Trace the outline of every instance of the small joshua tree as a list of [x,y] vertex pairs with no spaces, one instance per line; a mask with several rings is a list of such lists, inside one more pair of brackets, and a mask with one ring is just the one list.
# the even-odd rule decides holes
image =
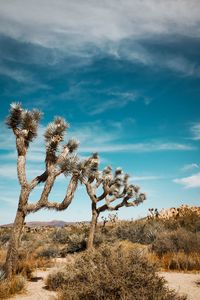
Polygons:
[[[32,111],[23,109],[21,105],[17,103],[11,104],[10,113],[6,121],[9,128],[11,128],[16,138],[17,157],[17,171],[19,183],[21,187],[17,211],[9,244],[5,266],[6,277],[9,277],[16,272],[18,257],[18,250],[23,228],[25,218],[29,213],[38,211],[43,208],[59,210],[64,210],[69,206],[73,198],[78,183],[78,179],[77,175],[73,173],[73,167],[77,158],[73,153],[76,149],[78,145],[77,141],[73,140],[69,140],[67,144],[60,145],[64,138],[64,134],[69,125],[61,117],[56,117],[53,122],[48,125],[45,131],[44,135],[46,147],[46,157],[45,161],[46,165],[44,172],[29,182],[28,181],[26,175],[26,157],[29,145],[37,136],[38,126],[41,116],[41,112],[33,109]],[[48,198],[55,181],[58,176],[65,172],[66,175],[72,174],[69,184],[67,188],[65,197],[62,202],[50,202]],[[30,194],[35,187],[42,182],[44,182],[44,186],[39,200],[32,204],[28,202]]]
[[[124,174],[121,168],[117,168],[113,174],[112,169],[109,165],[101,172],[99,170],[99,158],[97,153],[94,153],[91,157],[87,159],[80,163],[78,167],[79,177],[81,181],[85,186],[88,194],[92,203],[91,207],[92,211],[92,217],[90,229],[87,244],[87,248],[89,249],[93,248],[93,244],[95,231],[99,215],[103,212],[107,210],[112,211],[116,211],[122,207],[128,207],[137,206],[144,201],[146,197],[144,193],[139,193],[139,187],[128,182],[129,176],[128,174]],[[101,190],[101,194],[97,196],[98,189]]]

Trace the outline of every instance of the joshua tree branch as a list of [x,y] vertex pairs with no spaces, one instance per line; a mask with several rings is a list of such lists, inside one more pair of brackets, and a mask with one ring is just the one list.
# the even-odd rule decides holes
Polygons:
[[104,183],[103,184],[103,193],[99,196],[97,201],[99,202],[100,201],[104,199],[105,199],[105,197],[109,194],[110,190],[109,186]]
[[30,185],[30,189],[33,190],[36,186],[42,182],[45,182],[47,179],[48,175],[48,171],[46,169],[42,174],[36,177],[31,181]]
[[[65,209],[70,205],[74,195],[76,189],[78,184],[78,177],[74,175],[71,179],[67,189],[65,197],[61,203],[55,202],[51,202],[48,200],[48,196],[50,192],[50,191],[49,187],[46,188],[45,193],[41,196],[40,200],[35,203],[36,204],[31,204],[27,205],[27,213],[35,212],[41,209],[41,208],[54,209],[60,211]],[[48,185],[53,181],[49,179]]]
[[101,178],[97,178],[96,181],[96,185],[95,183],[94,188],[95,190],[99,188],[99,187],[103,181],[103,179]]
[[95,194],[96,191],[95,190],[92,186],[92,184],[88,182],[85,183],[85,184],[87,192],[89,196],[93,203],[97,203],[97,198]]
[[20,155],[19,157],[18,155],[17,164],[17,171],[19,182],[22,188],[23,187],[27,187],[28,184],[26,176],[26,157],[24,155]]

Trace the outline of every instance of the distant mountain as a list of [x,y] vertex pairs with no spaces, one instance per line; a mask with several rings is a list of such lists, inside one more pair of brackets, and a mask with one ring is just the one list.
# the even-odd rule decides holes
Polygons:
[[[71,225],[79,223],[79,222],[67,222],[60,220],[51,220],[53,221],[44,222],[42,221],[38,221],[26,222],[26,225],[30,227],[49,226],[56,227],[62,227],[66,225]],[[2,225],[0,227],[12,227],[13,225],[13,223],[8,224]],[[90,223],[86,221],[87,222],[80,222],[82,223]]]

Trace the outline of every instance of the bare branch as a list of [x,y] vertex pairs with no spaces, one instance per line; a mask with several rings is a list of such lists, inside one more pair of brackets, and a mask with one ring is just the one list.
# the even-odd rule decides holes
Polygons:
[[30,185],[29,185],[31,190],[33,190],[36,186],[42,182],[45,182],[47,180],[48,174],[47,170],[45,170],[42,174],[36,177],[31,181]]
[[[57,202],[50,202],[48,199],[49,194],[50,192],[49,187],[50,183],[50,179],[49,181],[47,185],[48,186],[45,191],[43,195],[41,197],[39,201],[38,201],[34,204],[29,204],[26,209],[27,213],[35,212],[41,209],[42,208],[49,209],[53,209],[59,211],[66,209],[71,203],[72,200],[74,196],[74,194],[78,184],[78,177],[73,175],[68,186],[65,197],[61,203]],[[53,179],[53,178],[51,179],[52,181]]]

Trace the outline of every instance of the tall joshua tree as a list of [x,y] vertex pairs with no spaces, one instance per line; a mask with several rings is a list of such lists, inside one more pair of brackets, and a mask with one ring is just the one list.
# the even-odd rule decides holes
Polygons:
[[[4,266],[7,278],[16,273],[18,257],[18,250],[25,218],[30,213],[35,212],[43,208],[59,210],[64,210],[69,206],[73,198],[78,182],[78,178],[76,174],[72,172],[76,157],[73,153],[79,144],[76,140],[69,140],[66,144],[61,143],[64,139],[64,134],[69,125],[65,120],[59,117],[55,117],[54,121],[48,125],[45,131],[44,136],[46,147],[45,169],[43,173],[33,179],[32,181],[28,182],[26,175],[26,157],[29,145],[37,136],[38,127],[41,116],[41,112],[34,109],[31,111],[23,109],[20,103],[11,104],[10,113],[6,121],[7,126],[12,129],[16,139],[17,156],[17,172],[19,183],[21,187],[17,211],[8,248],[5,266]],[[48,198],[55,181],[58,176],[64,172],[72,177],[66,190],[66,194],[62,202],[50,202]],[[35,203],[31,204],[28,202],[30,194],[42,181],[44,185],[40,198]]]
[[[93,245],[95,230],[100,213],[101,213],[107,210],[116,211],[122,207],[128,207],[137,206],[144,201],[146,197],[144,193],[139,193],[140,188],[139,187],[128,182],[129,176],[128,174],[124,174],[121,168],[117,168],[113,174],[112,169],[109,165],[101,172],[99,170],[99,158],[97,153],[94,153],[91,157],[85,160],[79,164],[79,177],[81,181],[85,186],[91,202],[92,217],[90,229],[87,244],[87,248],[89,249],[93,248]],[[100,193],[97,197],[98,190],[100,190]]]

